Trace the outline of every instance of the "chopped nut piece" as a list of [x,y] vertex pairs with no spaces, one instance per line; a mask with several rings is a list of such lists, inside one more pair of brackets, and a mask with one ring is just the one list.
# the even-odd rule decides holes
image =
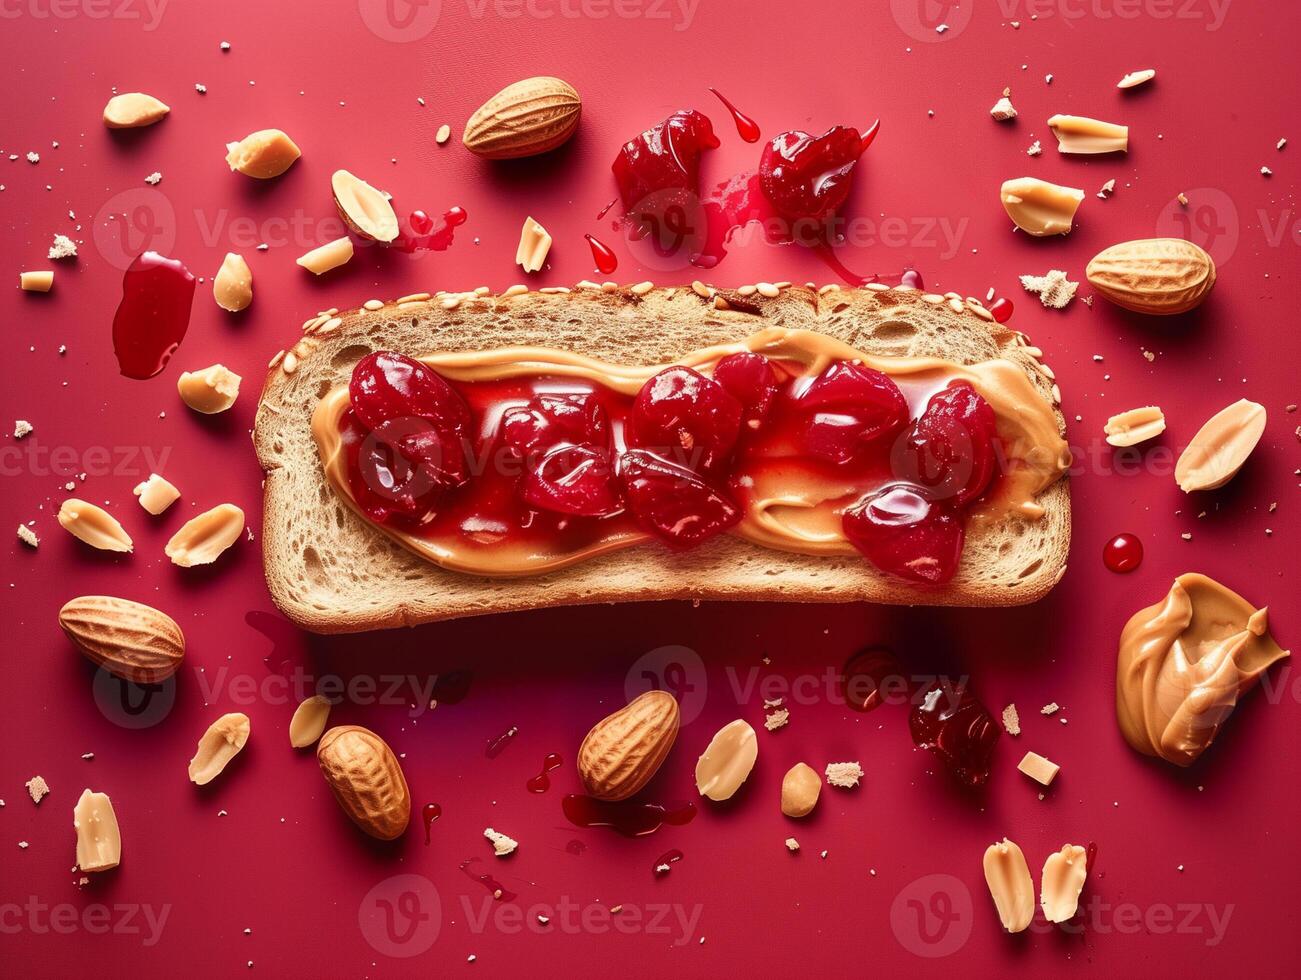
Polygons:
[[1055,309],[1061,309],[1068,305],[1074,297],[1079,284],[1068,280],[1065,271],[1054,269],[1042,276],[1023,275],[1019,277],[1022,285],[1029,292],[1038,294],[1044,307]]
[[1050,785],[1056,777],[1060,767],[1034,752],[1030,751],[1026,753],[1017,766],[1018,770],[1045,786]]
[[19,419],[15,421],[13,435],[14,439],[22,439],[32,432],[34,428],[31,423],[26,420]]
[[1029,156],[1035,157],[1042,154],[1042,145],[1039,140],[1035,140],[1026,150],[1026,154]]
[[1156,69],[1145,69],[1128,73],[1118,82],[1117,87],[1119,89],[1126,90],[1138,87],[1152,80],[1156,75]]
[[31,528],[25,525],[21,524],[17,528],[17,536],[20,541],[29,547],[34,549],[39,547],[39,538]]
[[826,766],[824,773],[828,784],[840,788],[852,788],[857,786],[863,775],[863,771],[859,763],[854,762],[831,763]]
[[1084,190],[1057,185],[1031,177],[1007,180],[1001,187],[1001,198],[1004,208],[1016,226],[1027,233],[1037,237],[1070,233],[1076,211],[1084,197]]
[[484,830],[484,835],[492,844],[495,856],[504,857],[514,852],[518,846],[518,842],[508,836],[489,827]]
[[50,792],[50,788],[44,778],[39,774],[26,781],[25,785],[34,804],[39,804],[44,797]]
[[223,715],[211,724],[199,740],[195,756],[190,760],[188,771],[190,780],[197,785],[205,785],[218,776],[246,744],[251,729],[250,720],[245,714],[236,712]]
[[997,121],[1007,121],[1015,118],[1018,114],[1016,110],[1007,95],[1003,95],[990,110],[990,115]]
[[1180,205],[1186,207],[1188,206],[1189,200],[1185,193],[1181,192],[1177,196],[1177,200]]
[[180,497],[180,492],[176,487],[164,478],[157,474],[151,474],[147,480],[137,485],[133,491],[138,498],[141,506],[150,514],[156,516],[161,514]]
[[41,270],[20,272],[20,287],[23,291],[34,292],[49,292],[53,285],[54,275],[53,270]]
[[1010,735],[1014,736],[1019,735],[1021,731],[1019,719],[1019,714],[1014,704],[1009,704],[1002,710],[1002,720],[1004,728]]
[[229,312],[238,312],[247,308],[251,303],[253,296],[251,271],[245,259],[237,253],[227,253],[220,268],[213,281],[213,294],[216,305]]
[[350,237],[344,236],[310,251],[296,259],[297,264],[319,276],[349,262],[353,256],[353,247]]
[[785,708],[781,708],[765,716],[765,729],[771,732],[786,726],[789,722],[789,710]]
[[781,812],[788,817],[799,818],[808,815],[815,807],[820,796],[821,780],[816,771],[806,764],[802,762],[792,767],[783,778],[781,793]]
[[1266,408],[1244,398],[1217,413],[1201,427],[1176,463],[1175,476],[1179,487],[1185,492],[1216,489],[1229,482],[1243,466],[1263,435],[1266,422]]
[[1049,716],[1060,710],[1060,706],[1055,702],[1051,702],[1040,709],[1041,715]]
[[552,243],[552,236],[535,220],[530,216],[525,219],[522,227],[515,261],[527,273],[537,272],[543,268]]
[[730,799],[747,779],[756,761],[758,749],[756,733],[746,721],[737,719],[719,730],[698,760],[695,771],[696,786],[700,794],[718,802]]
[[202,414],[219,414],[233,406],[238,397],[241,378],[220,364],[215,364],[196,372],[183,372],[178,378],[177,389],[182,401],[191,409]]
[[1018,845],[1004,837],[1002,842],[990,845],[984,853],[983,866],[986,882],[1004,928],[1010,933],[1018,933],[1026,929],[1033,919],[1034,905],[1034,887],[1024,855]]
[[75,498],[68,498],[61,505],[57,518],[60,525],[75,537],[96,549],[128,553],[133,549],[132,540],[118,521],[100,507]]
[[97,872],[112,869],[121,862],[121,838],[116,816],[109,795],[85,789],[74,807],[74,828],[77,836],[76,851],[76,867],[83,872]]
[[790,837],[785,840],[785,845],[790,852],[797,852],[801,849],[799,843],[794,837]]
[[191,519],[174,534],[165,547],[165,553],[176,566],[187,567],[212,563],[238,539],[244,530],[245,517],[241,509],[231,504],[223,504]]
[[151,125],[162,119],[170,110],[168,106],[154,97],[144,93],[132,92],[117,95],[110,99],[103,111],[103,122],[109,129],[136,128]]
[[334,172],[331,179],[331,187],[336,207],[348,228],[362,238],[383,243],[392,243],[399,235],[399,221],[387,195],[346,170],[341,169]]
[[292,716],[289,727],[290,742],[293,748],[303,748],[312,746],[317,742],[325,730],[331,706],[330,700],[319,694],[307,698],[300,703]]
[[232,172],[236,171],[257,179],[271,179],[282,175],[301,155],[301,151],[283,131],[276,129],[265,129],[250,134],[240,141],[227,144],[226,160]]
[[1087,876],[1087,849],[1077,845],[1067,844],[1049,856],[1042,870],[1040,903],[1047,922],[1058,923],[1069,921],[1077,912],[1078,900]]
[[435,136],[436,143],[440,145],[446,143],[450,136],[451,132],[451,127],[447,124],[443,124],[438,129]]
[[1065,154],[1097,154],[1128,151],[1128,127],[1085,117],[1058,114],[1051,117],[1047,122],[1058,141],[1059,152]]
[[55,234],[51,245],[47,252],[47,258],[54,260],[61,260],[78,257],[77,244],[70,238],[62,234]]
[[1111,417],[1104,428],[1107,444],[1118,447],[1128,447],[1154,438],[1165,431],[1166,425],[1162,410],[1156,406],[1145,406],[1120,413]]

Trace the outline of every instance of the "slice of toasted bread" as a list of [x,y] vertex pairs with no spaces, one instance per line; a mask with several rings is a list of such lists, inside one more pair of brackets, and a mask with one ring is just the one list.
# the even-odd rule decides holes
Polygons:
[[613,289],[586,284],[574,290],[420,295],[335,316],[334,310],[309,320],[297,345],[274,358],[257,413],[254,438],[258,459],[266,471],[263,543],[267,581],[274,601],[291,620],[310,631],[332,633],[396,627],[472,615],[586,603],[690,598],[997,606],[1022,604],[1041,598],[1064,574],[1070,532],[1069,491],[1064,478],[1039,495],[1047,514],[1033,522],[1009,515],[1000,522],[970,529],[957,577],[941,587],[918,586],[882,573],[858,557],[812,557],[769,550],[724,534],[693,551],[675,554],[653,543],[595,558],[564,570],[526,579],[491,579],[446,571],[410,553],[348,508],[327,485],[309,423],[315,404],[328,391],[347,382],[355,362],[374,349],[390,349],[414,355],[526,345],[560,348],[618,363],[658,365],[710,344],[739,340],[768,325],[817,330],[873,355],[931,355],[966,364],[1002,357],[1021,366],[1052,406],[1064,431],[1053,376],[1021,334],[998,325],[977,301],[904,289],[783,287],[774,295],[701,287]]

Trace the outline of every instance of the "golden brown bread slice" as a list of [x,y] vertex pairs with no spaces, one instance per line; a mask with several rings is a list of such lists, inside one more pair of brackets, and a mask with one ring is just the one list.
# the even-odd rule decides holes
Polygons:
[[266,578],[274,602],[291,620],[310,631],[337,633],[410,625],[465,616],[585,603],[688,598],[998,606],[1028,603],[1042,597],[1064,574],[1070,534],[1069,490],[1063,478],[1039,496],[1047,514],[1034,522],[1010,515],[997,524],[970,528],[958,575],[943,587],[920,586],[885,575],[857,557],[814,557],[771,551],[724,534],[690,553],[674,553],[652,544],[596,558],[562,571],[525,579],[488,579],[446,571],[411,554],[348,508],[327,485],[310,428],[311,413],[323,394],[347,381],[355,361],[375,349],[390,349],[413,355],[527,345],[565,349],[621,364],[666,363],[697,348],[743,338],[768,325],[817,330],[873,355],[935,355],[964,365],[1001,357],[1020,365],[1052,406],[1064,431],[1053,375],[1021,334],[998,325],[976,300],[899,288],[782,287],[776,296],[708,287],[617,288],[583,284],[579,287],[491,296],[487,290],[408,297],[386,304],[371,300],[360,310],[338,315],[333,310],[309,320],[297,345],[273,359],[257,414],[254,437],[258,458],[266,473],[263,543]]

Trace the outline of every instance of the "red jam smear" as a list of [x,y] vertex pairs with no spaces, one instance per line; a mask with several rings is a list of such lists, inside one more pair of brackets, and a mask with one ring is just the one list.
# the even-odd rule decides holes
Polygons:
[[1141,540],[1133,533],[1120,533],[1107,542],[1103,550],[1103,561],[1106,568],[1115,573],[1127,573],[1136,569],[1142,562],[1144,551]]
[[589,244],[595,265],[602,274],[609,275],[615,272],[618,266],[618,260],[616,255],[610,247],[590,234],[586,234],[585,237]]
[[754,143],[759,140],[761,133],[758,123],[750,117],[739,110],[721,93],[716,89],[712,87],[708,90],[715,95],[726,108],[733,118],[739,136],[747,143]]
[[1000,733],[999,726],[985,706],[964,686],[956,687],[937,684],[930,686],[913,705],[909,718],[910,733],[916,746],[934,753],[958,782],[972,788],[984,785],[990,773],[993,751]]
[[646,802],[625,801],[615,802],[599,800],[589,796],[570,794],[562,799],[562,809],[565,816],[571,823],[581,827],[608,827],[627,837],[638,837],[652,834],[665,825],[680,826],[690,822],[697,813],[696,806],[688,801],[664,805]]
[[878,568],[918,583],[947,582],[959,567],[967,509],[990,488],[996,473],[994,412],[969,383],[958,379],[941,388],[901,388],[889,376],[861,364],[838,360],[811,379],[797,366],[745,351],[720,359],[709,376],[686,366],[671,366],[652,376],[633,397],[582,379],[543,375],[466,383],[449,381],[422,363],[391,352],[375,352],[358,363],[349,386],[351,405],[340,418],[340,433],[349,487],[366,516],[406,533],[452,543],[466,553],[511,544],[523,553],[565,556],[644,532],[676,551],[695,547],[740,523],[761,476],[792,473],[845,490],[835,503],[845,538]]
[[112,330],[114,349],[122,376],[139,380],[151,378],[161,372],[181,343],[188,329],[196,280],[181,261],[169,258],[153,251],[145,251],[133,261],[123,276],[123,296],[114,318]]
[[468,213],[461,206],[453,206],[445,211],[437,222],[424,211],[419,209],[413,210],[399,226],[399,235],[394,245],[399,251],[410,253],[429,251],[445,251],[453,244],[456,229],[468,221]]

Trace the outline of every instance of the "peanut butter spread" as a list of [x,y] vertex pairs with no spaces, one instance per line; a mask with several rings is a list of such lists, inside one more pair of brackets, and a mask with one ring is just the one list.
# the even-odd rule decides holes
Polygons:
[[[875,357],[815,331],[769,328],[737,342],[698,350],[674,362],[708,375],[723,356],[748,351],[762,354],[803,378],[813,379],[835,361],[858,361],[891,377],[915,406],[957,379],[967,380],[993,408],[1002,449],[1002,475],[986,498],[972,505],[972,522],[995,522],[1009,515],[1036,521],[1045,511],[1035,498],[1064,475],[1072,460],[1052,409],[1021,367],[1001,358],[964,366],[943,359]],[[862,488],[838,484],[778,460],[747,474],[743,520],[729,532],[767,548],[806,554],[848,555],[856,553],[841,531],[841,515],[863,492]],[[567,378],[601,385],[633,398],[647,380],[670,365],[642,366],[616,365],[564,351],[533,347],[429,355],[419,359],[454,383],[473,383],[523,377]],[[510,547],[471,547],[458,535],[433,536],[410,534],[399,528],[376,525],[408,549],[444,567],[473,574],[497,576],[529,575],[562,568],[601,553],[633,546],[649,537],[627,526],[578,550],[549,553]],[[312,417],[312,430],[329,484],[352,508],[339,422],[350,403],[346,384],[324,395]]]
[[1258,609],[1227,587],[1199,573],[1180,574],[1163,600],[1136,613],[1125,626],[1120,641],[1117,681],[1117,719],[1126,741],[1136,750],[1184,767],[1194,762],[1210,745],[1244,693],[1251,689],[1269,666],[1288,655],[1268,633],[1266,608]]

